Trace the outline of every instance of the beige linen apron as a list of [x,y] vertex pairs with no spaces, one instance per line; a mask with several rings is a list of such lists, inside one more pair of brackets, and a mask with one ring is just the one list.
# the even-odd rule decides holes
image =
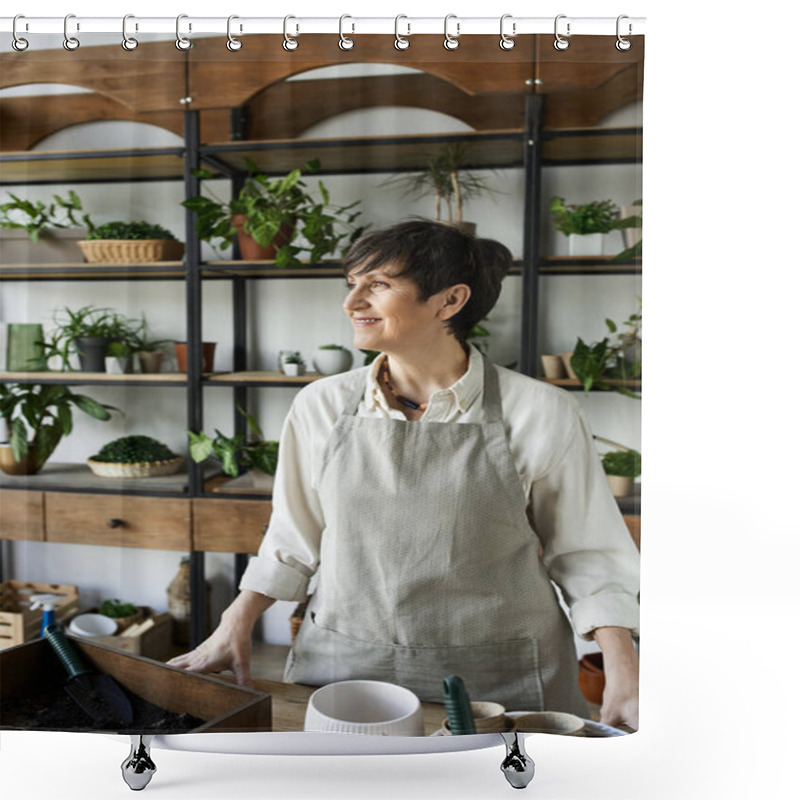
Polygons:
[[322,535],[318,584],[287,662],[286,680],[317,685],[342,680],[364,678],[394,682],[412,690],[423,700],[442,702],[442,678],[453,673],[462,676],[473,700],[493,700],[511,709],[560,710],[585,715],[586,708],[577,686],[577,662],[572,631],[538,555],[539,541],[526,518],[527,501],[505,437],[497,372],[484,358],[483,423],[412,422],[355,416],[363,391],[354,393],[332,432],[323,454],[318,486],[326,526]]

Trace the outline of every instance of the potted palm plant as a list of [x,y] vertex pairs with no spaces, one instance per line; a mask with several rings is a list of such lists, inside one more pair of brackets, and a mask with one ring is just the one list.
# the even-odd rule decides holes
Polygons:
[[[298,255],[306,251],[309,262],[314,263],[341,250],[342,254],[364,232],[365,227],[354,224],[362,212],[355,210],[360,200],[345,206],[332,205],[328,190],[321,181],[317,184],[321,200],[314,198],[307,189],[302,175],[319,171],[319,160],[308,161],[302,169],[294,169],[283,177],[272,178],[260,172],[256,164],[248,159],[249,174],[237,195],[229,201],[223,201],[208,190],[212,197],[196,196],[183,201],[184,206],[197,214],[196,227],[200,239],[210,243],[218,241],[220,249],[226,249],[237,238],[243,260],[274,260],[277,267],[299,266],[301,262]],[[204,179],[214,178],[213,174],[204,170],[194,170],[197,176]],[[305,244],[298,243],[301,236]]]
[[403,195],[418,199],[433,195],[434,200],[435,220],[450,223],[473,235],[476,230],[476,223],[463,221],[463,205],[470,199],[483,195],[493,195],[497,193],[483,178],[463,168],[468,156],[468,148],[462,143],[446,144],[439,152],[429,157],[427,167],[424,171],[407,175],[394,176],[386,181],[383,185],[397,185],[403,189]]
[[95,419],[106,421],[110,419],[111,411],[120,411],[112,406],[99,403],[86,395],[73,393],[70,388],[62,385],[14,384],[0,386],[0,413],[9,431],[9,443],[0,447],[0,468],[10,474],[34,474],[40,470],[63,437],[70,434],[73,426],[72,409],[77,408]]

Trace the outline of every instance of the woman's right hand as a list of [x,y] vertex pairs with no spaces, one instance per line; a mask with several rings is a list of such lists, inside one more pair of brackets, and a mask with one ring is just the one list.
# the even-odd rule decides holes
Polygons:
[[166,664],[192,672],[213,673],[228,669],[232,670],[240,686],[252,686],[251,672],[252,630],[256,621],[265,610],[270,607],[275,600],[254,592],[243,590],[223,614],[220,624],[211,636],[191,651],[171,659]]

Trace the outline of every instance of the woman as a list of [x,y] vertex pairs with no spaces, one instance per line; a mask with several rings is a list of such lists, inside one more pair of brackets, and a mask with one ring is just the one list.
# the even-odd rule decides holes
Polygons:
[[567,393],[491,363],[465,341],[470,330],[493,308],[512,257],[502,244],[469,236],[448,225],[416,219],[370,233],[353,246],[344,264],[349,290],[343,306],[353,325],[356,348],[381,351],[372,365],[312,383],[298,394],[285,422],[270,525],[257,557],[250,560],[237,597],[208,641],[170,664],[205,673],[231,667],[240,683],[248,684],[252,626],[275,599],[304,601],[315,580],[306,616],[287,662],[286,680],[315,685],[355,678],[386,680],[407,686],[423,699],[441,701],[441,678],[461,674],[473,699],[496,700],[511,709],[545,709],[587,714],[578,686],[573,632],[551,582],[559,585],[576,631],[602,648],[607,676],[601,721],[638,727],[638,664],[631,634],[638,624],[638,556],[607,485],[578,403]]

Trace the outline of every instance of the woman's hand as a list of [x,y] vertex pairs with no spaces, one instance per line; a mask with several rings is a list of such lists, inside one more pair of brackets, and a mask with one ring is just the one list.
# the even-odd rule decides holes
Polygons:
[[220,672],[226,669],[232,670],[239,686],[252,686],[250,667],[252,648],[252,630],[256,620],[273,603],[274,599],[244,589],[223,614],[220,624],[210,637],[193,650],[170,660],[166,664],[193,672],[208,673]]
[[600,715],[600,722],[612,726],[624,725],[634,730],[638,730],[639,692],[639,667],[638,658],[629,629],[614,627],[601,627],[594,630],[595,640],[603,652],[605,679],[605,686]]

